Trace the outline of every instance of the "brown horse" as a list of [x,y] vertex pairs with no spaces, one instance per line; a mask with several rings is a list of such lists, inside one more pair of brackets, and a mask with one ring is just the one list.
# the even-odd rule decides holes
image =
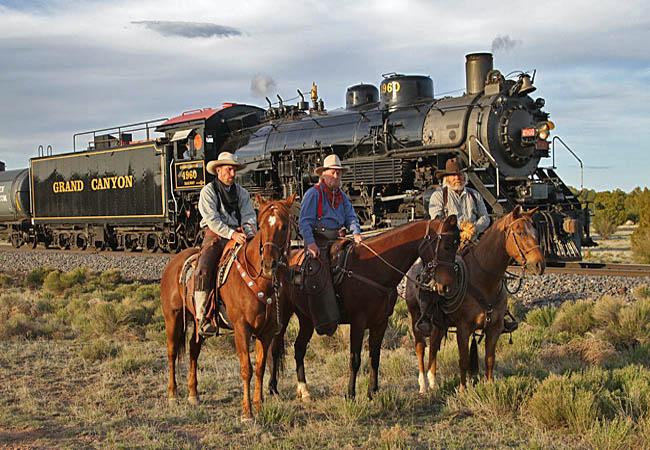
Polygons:
[[[240,266],[236,269],[236,261],[225,282],[219,289],[219,295],[226,307],[227,314],[234,331],[236,349],[240,362],[240,373],[243,385],[242,420],[252,419],[250,394],[251,366],[249,354],[249,342],[252,334],[256,337],[256,382],[253,403],[258,411],[263,401],[262,385],[268,348],[279,325],[277,321],[279,304],[277,300],[278,283],[274,283],[275,274],[281,261],[286,260],[291,238],[290,209],[295,197],[291,196],[287,200],[266,202],[258,197],[259,207],[259,230],[253,239],[247,242],[239,252],[237,258]],[[161,299],[166,329],[169,372],[168,397],[175,400],[177,393],[175,370],[176,358],[184,352],[185,336],[184,310],[188,311],[187,316],[191,317],[190,299],[185,298],[185,290],[179,281],[183,264],[189,256],[200,251],[195,248],[178,253],[166,266],[161,279]],[[198,404],[197,377],[197,362],[204,338],[195,339],[193,336],[190,340],[190,363],[188,373],[188,402]],[[252,279],[256,290],[249,286]],[[224,254],[233,244],[229,243]],[[258,298],[257,292],[265,294]]]
[[[507,295],[504,288],[503,280],[507,267],[514,258],[524,269],[540,275],[544,272],[545,262],[532,219],[535,210],[524,212],[518,205],[511,213],[501,218],[488,229],[477,244],[463,255],[464,268],[457,280],[465,286],[454,286],[453,292],[457,293],[455,298],[448,299],[455,304],[457,309],[446,314],[447,325],[455,326],[459,351],[460,385],[461,391],[466,387],[466,374],[471,364],[473,373],[478,370],[478,358],[474,342],[471,357],[468,348],[469,337],[478,329],[482,329],[485,336],[485,362],[487,379],[492,381],[495,358],[495,350],[498,339],[503,330],[504,318],[507,308]],[[431,332],[428,371],[425,379],[424,360],[426,337],[414,326],[420,315],[419,303],[417,299],[418,289],[413,282],[407,280],[406,301],[411,317],[419,368],[418,378],[420,393],[426,392],[428,380],[430,390],[435,388],[436,356],[446,330],[434,326]],[[446,302],[440,296],[421,291],[419,295],[435,295],[433,302]]]
[[[354,245],[347,259],[343,280],[337,288],[341,301],[342,323],[350,323],[350,371],[347,397],[355,398],[356,380],[361,361],[361,350],[364,332],[369,328],[369,350],[371,369],[368,397],[378,390],[378,374],[381,345],[388,322],[397,298],[396,287],[408,269],[420,255],[428,272],[440,290],[444,290],[455,282],[455,267],[453,262],[459,242],[459,233],[455,216],[451,216],[444,221],[419,221],[407,224]],[[307,304],[305,292],[285,279],[280,295],[283,314],[283,326],[272,346],[272,371],[269,387],[271,394],[277,394],[277,379],[284,348],[284,335],[291,316],[295,312],[299,318],[300,328],[295,344],[295,355],[299,398],[305,399],[309,398],[304,369],[304,357],[314,329]],[[299,265],[304,256],[304,250],[292,252],[290,264],[294,267]],[[336,253],[337,249],[343,241],[339,240],[333,247],[332,253]]]

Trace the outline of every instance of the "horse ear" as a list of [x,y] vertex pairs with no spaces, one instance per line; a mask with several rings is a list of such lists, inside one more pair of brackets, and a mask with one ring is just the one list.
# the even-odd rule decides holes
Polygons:
[[297,194],[295,193],[294,193],[284,200],[286,206],[289,207],[293,204],[296,198]]
[[536,207],[531,210],[525,211],[524,214],[528,215],[526,216],[532,217],[535,213],[539,211],[540,208],[538,207]]
[[445,224],[449,225],[451,227],[456,227],[457,225],[458,219],[457,221],[457,216],[452,214],[453,215],[449,215],[445,220]]
[[512,214],[513,219],[518,219],[521,217],[522,213],[522,209],[521,205],[518,205],[513,209]]
[[257,203],[259,208],[260,208],[267,203],[267,202],[266,198],[265,198],[259,194],[256,194],[255,197]]

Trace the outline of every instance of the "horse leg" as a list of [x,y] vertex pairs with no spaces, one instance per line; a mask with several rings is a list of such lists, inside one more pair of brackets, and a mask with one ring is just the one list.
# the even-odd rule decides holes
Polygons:
[[183,327],[181,310],[177,312],[172,312],[172,314],[165,323],[167,342],[168,369],[169,375],[167,392],[170,402],[175,400],[177,396],[177,386],[175,374],[176,368],[176,361],[179,356],[184,350],[184,342],[185,336]]
[[415,326],[418,319],[417,317],[419,313],[410,311],[412,326],[415,342],[415,349],[418,365],[419,372],[418,376],[419,394],[425,394],[427,387],[425,375],[424,357],[426,346],[426,338]]
[[243,385],[242,411],[241,418],[242,421],[248,421],[253,419],[251,408],[250,389],[250,383],[252,376],[252,368],[249,353],[249,349],[248,345],[250,340],[251,333],[246,324],[237,324],[235,327],[235,344],[240,363],[240,374]]
[[[486,377],[488,381],[493,381],[493,374],[495,359],[496,345],[502,331],[501,329],[495,329],[495,327],[490,327],[484,332],[486,333],[485,340],[486,338],[485,347],[485,357]],[[503,320],[500,321],[503,323]]]
[[297,380],[297,396],[298,398],[306,401],[310,399],[310,394],[307,387],[304,365],[304,359],[308,344],[313,334],[314,328],[311,319],[301,314],[298,314],[299,322],[299,332],[294,345],[294,350],[296,366]]
[[441,342],[444,335],[444,331],[434,325],[431,332],[430,341],[429,357],[427,375],[429,387],[430,390],[434,390],[436,385],[437,359],[437,354],[440,349]]
[[457,341],[459,352],[460,385],[460,391],[464,391],[466,387],[467,372],[469,368],[469,349],[468,347],[470,331],[464,326],[457,326],[456,334],[457,336]]
[[373,394],[379,390],[378,381],[378,374],[380,362],[380,358],[381,346],[386,329],[388,324],[388,320],[386,320],[378,326],[370,328],[369,333],[369,353],[371,370],[370,373],[370,379],[368,387],[368,398],[371,399]]
[[204,338],[200,336],[197,343],[194,334],[190,340],[190,362],[188,372],[188,402],[193,405],[197,405],[199,401],[199,397],[197,387],[197,376],[198,360],[201,348]]
[[261,408],[263,400],[263,381],[268,350],[273,336],[271,335],[267,335],[262,338],[256,339],[256,358],[255,381],[255,386],[253,400],[254,407],[256,412],[259,412]]
[[356,394],[356,379],[361,363],[361,351],[365,327],[353,322],[350,325],[350,351],[349,380],[347,398],[350,399],[354,399]]

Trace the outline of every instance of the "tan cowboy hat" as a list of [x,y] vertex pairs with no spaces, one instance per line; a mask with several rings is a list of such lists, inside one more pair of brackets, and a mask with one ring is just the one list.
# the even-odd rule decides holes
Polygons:
[[331,169],[336,169],[340,170],[344,172],[348,170],[348,168],[342,166],[341,162],[337,154],[331,154],[324,159],[323,166],[316,168],[315,171],[316,175],[320,176],[324,170]]
[[222,166],[235,166],[236,170],[239,170],[247,166],[238,162],[236,156],[231,153],[227,152],[221,152],[216,160],[209,161],[207,164],[206,169],[209,173],[213,175],[217,175],[216,171],[217,167]]
[[457,175],[465,172],[466,170],[462,161],[457,156],[446,161],[445,168],[444,170],[435,170],[435,178],[441,178],[445,176],[452,175]]

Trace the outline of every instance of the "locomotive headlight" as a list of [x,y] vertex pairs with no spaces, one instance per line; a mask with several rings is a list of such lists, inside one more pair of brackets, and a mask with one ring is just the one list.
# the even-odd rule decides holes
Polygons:
[[553,122],[549,121],[546,121],[539,124],[537,130],[539,139],[545,140],[548,139],[551,130],[555,128],[555,126]]

